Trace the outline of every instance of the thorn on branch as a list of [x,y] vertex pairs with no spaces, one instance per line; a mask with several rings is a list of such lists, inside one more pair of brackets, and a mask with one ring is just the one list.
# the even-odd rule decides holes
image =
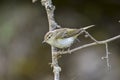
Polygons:
[[106,57],[101,57],[102,60],[108,58]]

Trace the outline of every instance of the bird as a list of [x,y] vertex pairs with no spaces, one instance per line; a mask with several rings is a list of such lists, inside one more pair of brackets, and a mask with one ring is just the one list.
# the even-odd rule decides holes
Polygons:
[[68,28],[62,28],[53,30],[46,33],[44,37],[43,43],[47,43],[52,46],[57,48],[62,49],[69,48],[74,42],[81,33],[83,33],[83,30],[85,30],[89,28],[94,26],[95,25],[91,25],[83,28],[78,29]]

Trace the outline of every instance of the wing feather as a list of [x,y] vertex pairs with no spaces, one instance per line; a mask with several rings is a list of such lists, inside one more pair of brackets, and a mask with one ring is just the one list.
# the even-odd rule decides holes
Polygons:
[[56,39],[61,37],[62,38],[66,38],[76,36],[76,38],[79,34],[81,30],[79,29],[74,29],[64,28],[60,28],[62,29],[57,29],[56,32],[55,36],[56,34]]

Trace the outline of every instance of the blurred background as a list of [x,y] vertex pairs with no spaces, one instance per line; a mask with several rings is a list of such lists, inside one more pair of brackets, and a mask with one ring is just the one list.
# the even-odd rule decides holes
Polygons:
[[[45,34],[48,30],[48,23],[45,9],[44,8],[39,1],[33,4],[31,0],[0,0],[0,80],[53,80],[53,75],[52,68],[50,68],[51,58],[50,46],[47,44],[42,44],[43,38]],[[94,24],[96,26],[87,30],[92,36],[98,40],[104,40],[115,36],[120,34],[120,23],[118,22],[120,19],[120,0],[53,0],[53,3],[56,7],[55,14],[55,18],[58,24],[62,26],[63,27],[75,28],[79,28]],[[80,50],[77,51],[72,54],[63,55],[59,60],[59,65],[60,65],[62,69],[61,76],[61,80],[120,80],[120,39],[118,39],[108,44],[110,45],[109,46],[109,50],[112,54],[108,57],[110,57],[111,70],[109,72],[106,65],[106,60],[102,60],[101,57],[105,56],[105,45],[100,45],[94,46]],[[83,37],[85,36],[83,35],[79,36],[80,42],[76,42],[75,41],[74,46],[70,47],[72,48],[88,43],[93,42],[91,39]]]

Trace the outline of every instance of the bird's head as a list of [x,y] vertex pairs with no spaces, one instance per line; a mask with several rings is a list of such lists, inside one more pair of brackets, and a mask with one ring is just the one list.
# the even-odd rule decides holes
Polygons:
[[45,34],[43,43],[49,43],[49,45],[52,41],[53,31],[50,31]]

